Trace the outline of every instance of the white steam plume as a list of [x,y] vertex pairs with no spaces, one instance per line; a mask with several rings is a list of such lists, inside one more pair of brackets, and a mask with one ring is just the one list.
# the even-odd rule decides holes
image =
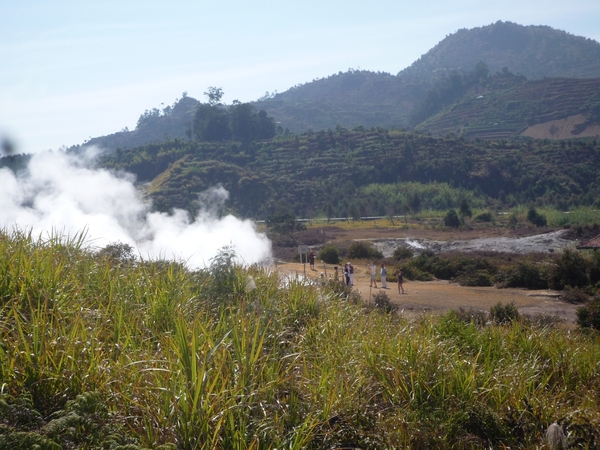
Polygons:
[[176,210],[171,215],[150,211],[150,204],[143,200],[133,184],[134,178],[129,174],[115,174],[105,170],[94,169],[92,164],[93,156],[75,157],[61,152],[57,153],[46,152],[33,155],[27,171],[16,176],[10,169],[0,169],[0,227],[8,229],[16,226],[21,229],[30,229],[35,233],[58,231],[70,234],[86,231],[91,243],[99,247],[118,241],[132,245],[143,258],[166,258],[186,261],[191,267],[205,267],[223,246],[232,245],[242,263],[255,263],[271,256],[271,244],[265,235],[257,232],[253,222],[236,218],[230,215],[220,218],[214,212],[229,196],[223,187],[214,188],[200,195],[200,200],[203,206],[195,219],[191,222],[186,211]]

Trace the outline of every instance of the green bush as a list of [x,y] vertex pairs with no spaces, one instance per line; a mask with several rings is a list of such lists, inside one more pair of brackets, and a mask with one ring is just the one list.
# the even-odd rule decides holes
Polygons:
[[414,256],[414,252],[409,248],[400,246],[402,247],[395,248],[393,255],[393,259],[398,260],[410,259]]
[[319,259],[328,264],[339,264],[339,252],[337,248],[331,245],[329,245],[322,248],[318,255]]
[[383,254],[378,250],[374,247],[372,243],[367,241],[355,241],[350,244],[346,252],[346,257],[353,259],[379,259],[383,258]]
[[539,214],[535,208],[531,207],[528,211],[527,216],[527,220],[537,227],[542,227],[547,225],[547,221],[546,216]]
[[454,209],[450,209],[452,210],[449,210],[444,218],[444,225],[448,227],[454,228],[458,228],[460,225],[460,220],[457,213]]
[[471,271],[460,274],[458,278],[459,283],[464,286],[493,286],[493,281],[492,277],[488,271],[484,270],[477,270],[475,271]]
[[579,308],[576,313],[577,315],[577,324],[582,328],[592,328],[600,331],[600,297],[595,297],[587,303],[588,304]]
[[552,289],[561,290],[566,286],[575,287],[583,287],[589,285],[588,267],[588,263],[582,254],[576,251],[567,249],[562,254],[551,271],[549,279],[549,285]]
[[[425,250],[418,256],[407,262],[404,267],[408,271],[414,269],[431,274],[439,279],[449,280],[464,276],[466,281],[469,277],[474,279],[480,276],[477,272],[482,271],[487,272],[489,279],[489,283],[492,283],[492,276],[496,271],[495,265],[491,262],[483,258],[462,254],[446,254],[436,255],[432,250]],[[483,284],[487,286],[492,284]],[[481,282],[488,282],[481,280]]]
[[403,271],[404,278],[408,280],[419,281],[433,281],[435,278],[431,273],[420,270],[419,268],[412,265],[406,265],[402,267]]
[[501,270],[497,278],[497,280],[502,287],[519,287],[529,289],[544,289],[548,288],[548,276],[544,266],[528,262],[520,262],[515,265]]
[[516,307],[514,302],[509,303],[505,305],[501,302],[499,302],[490,308],[490,318],[495,324],[502,325],[508,324],[519,319],[519,313]]
[[390,313],[394,312],[398,309],[398,305],[392,303],[390,298],[385,291],[380,291],[373,295],[375,306],[386,313]]

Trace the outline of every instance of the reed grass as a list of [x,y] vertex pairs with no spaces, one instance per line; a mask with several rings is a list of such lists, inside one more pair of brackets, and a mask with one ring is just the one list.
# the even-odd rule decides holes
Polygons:
[[[467,448],[486,447],[541,448],[546,427],[557,419],[570,428],[573,439],[589,434],[588,443],[599,440],[590,425],[600,421],[600,342],[596,335],[560,328],[537,328],[519,321],[503,326],[480,326],[460,320],[451,313],[439,318],[427,316],[413,322],[352,303],[322,287],[296,279],[283,283],[274,273],[258,267],[242,268],[225,258],[216,262],[222,266],[194,272],[176,261],[131,261],[121,264],[83,247],[81,239],[53,236],[49,239],[15,231],[0,233],[0,406],[12,404],[27,396],[44,424],[27,430],[56,441],[67,438],[50,432],[52,423],[76,401],[103,404],[110,416],[91,415],[89,433],[78,434],[65,448],[108,448],[108,438],[142,448],[171,444],[182,449],[288,449],[348,447],[367,448]],[[0,444],[21,429],[1,406]]]

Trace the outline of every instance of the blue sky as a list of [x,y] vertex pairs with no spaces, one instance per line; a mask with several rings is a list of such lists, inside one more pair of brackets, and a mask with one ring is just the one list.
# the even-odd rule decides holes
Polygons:
[[500,19],[526,25],[546,25],[600,41],[600,0],[501,0],[494,2],[475,0],[423,0],[418,2],[397,0],[346,1],[306,0],[301,2],[261,0],[182,1],[127,0],[98,2],[33,0],[0,1],[0,135],[7,136],[16,144],[18,152],[34,152],[82,143],[89,138],[112,133],[127,127],[132,130],[144,110],[171,104],[185,91],[194,98],[201,99],[208,86],[222,87],[225,93],[224,102],[256,100],[267,91],[284,91],[293,86],[351,68],[396,73],[409,65],[448,35],[460,29],[488,25]]

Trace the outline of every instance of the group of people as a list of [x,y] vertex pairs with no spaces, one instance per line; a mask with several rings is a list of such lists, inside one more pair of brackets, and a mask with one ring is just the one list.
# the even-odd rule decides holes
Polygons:
[[[354,286],[354,267],[349,261],[343,266],[342,273],[342,282],[347,286]],[[403,287],[403,273],[402,268],[398,268],[395,274],[397,281],[399,294],[405,294]],[[380,270],[381,283],[382,289],[387,289],[387,269],[382,262]],[[371,280],[370,287],[378,288],[376,280],[377,272],[377,266],[374,262],[370,265],[371,273]],[[309,265],[311,269],[314,270],[315,253],[312,250],[308,256]],[[334,281],[339,283],[339,275],[338,266],[334,266]]]
[[[349,262],[343,266],[342,273],[342,282],[347,286],[354,286],[354,266]],[[398,268],[395,274],[396,276],[399,294],[405,294],[403,287],[403,273],[402,268]],[[387,269],[382,262],[380,271],[381,281],[381,285],[383,289],[387,289]],[[371,271],[371,280],[370,287],[378,288],[376,279],[377,273],[377,266],[374,262],[370,267]],[[334,266],[334,281],[339,283],[339,275],[338,266]]]
[[[347,286],[354,286],[354,266],[349,262],[343,266],[342,273],[342,283]],[[336,283],[340,283],[339,274],[339,270],[338,266],[334,266],[334,280]]]
[[[398,289],[399,294],[404,294],[405,292],[403,288],[403,273],[402,268],[398,268],[395,274],[397,279]],[[382,262],[380,271],[381,283],[383,289],[387,289],[387,269]],[[370,287],[378,288],[376,280],[377,271],[377,267],[375,263],[372,263],[371,268],[371,280]]]

